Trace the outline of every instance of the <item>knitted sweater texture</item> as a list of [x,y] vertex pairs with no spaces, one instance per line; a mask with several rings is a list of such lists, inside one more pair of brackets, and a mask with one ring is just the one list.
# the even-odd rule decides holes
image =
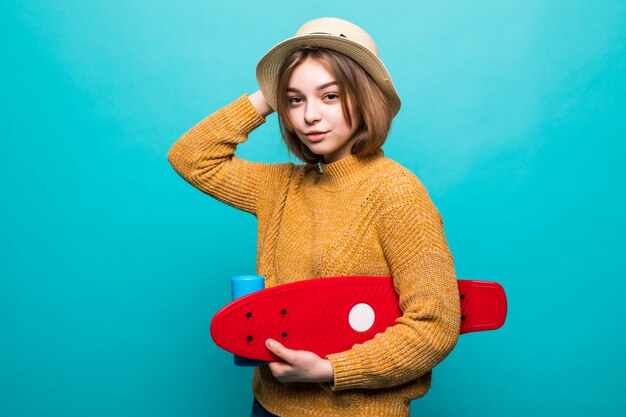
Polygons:
[[267,366],[256,367],[253,379],[253,394],[269,411],[280,416],[394,416],[409,416],[409,401],[424,395],[430,387],[432,368],[447,356],[457,341],[460,325],[460,306],[453,260],[444,235],[442,219],[419,179],[405,168],[385,157],[382,150],[366,158],[353,155],[330,164],[268,164],[246,161],[234,155],[237,145],[246,141],[249,133],[266,121],[251,104],[246,94],[211,114],[183,135],[169,150],[168,159],[177,172],[194,187],[233,207],[253,214],[258,219],[257,274],[265,276],[266,287],[313,278],[358,275],[392,276],[403,314],[394,325],[374,338],[347,351],[328,355],[334,371],[334,381],[330,383],[281,383],[273,377]]

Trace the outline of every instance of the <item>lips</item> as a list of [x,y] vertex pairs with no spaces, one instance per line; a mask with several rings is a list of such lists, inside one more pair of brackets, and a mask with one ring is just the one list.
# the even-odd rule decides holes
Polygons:
[[329,132],[317,131],[312,131],[307,133],[306,134],[307,138],[312,142],[317,142],[323,140],[326,135]]

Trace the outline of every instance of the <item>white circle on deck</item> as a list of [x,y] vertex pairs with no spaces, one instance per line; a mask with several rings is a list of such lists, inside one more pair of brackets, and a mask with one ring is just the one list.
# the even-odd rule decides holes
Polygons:
[[375,313],[373,309],[370,305],[363,303],[359,303],[352,308],[349,314],[349,323],[352,328],[353,329],[358,332],[364,332],[368,330],[373,326],[375,319]]

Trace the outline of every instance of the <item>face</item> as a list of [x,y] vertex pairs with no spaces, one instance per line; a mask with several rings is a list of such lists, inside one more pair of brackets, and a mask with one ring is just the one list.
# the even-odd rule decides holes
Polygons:
[[288,116],[295,133],[302,142],[306,146],[315,154],[323,155],[325,164],[332,163],[351,155],[352,138],[358,127],[354,117],[352,106],[348,106],[353,123],[353,127],[349,126],[342,109],[340,93],[336,80],[320,63],[314,60],[309,59],[295,67],[288,84]]

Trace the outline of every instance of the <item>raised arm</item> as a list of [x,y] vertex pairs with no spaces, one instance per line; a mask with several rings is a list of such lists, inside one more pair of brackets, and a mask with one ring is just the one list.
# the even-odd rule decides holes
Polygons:
[[269,165],[242,160],[234,155],[237,145],[246,141],[249,133],[265,122],[265,117],[273,111],[259,91],[249,96],[245,94],[230,104],[218,110],[198,123],[174,143],[168,154],[168,159],[176,171],[189,183],[200,190],[229,205],[256,215],[260,188],[272,170]]

